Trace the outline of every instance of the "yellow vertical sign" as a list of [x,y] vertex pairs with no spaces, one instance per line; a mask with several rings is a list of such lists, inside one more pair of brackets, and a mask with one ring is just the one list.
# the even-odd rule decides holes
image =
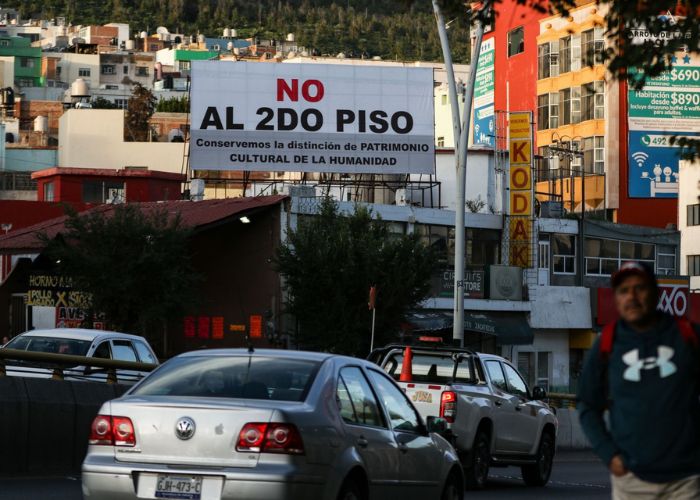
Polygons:
[[508,229],[510,245],[510,264],[526,268],[531,266],[532,250],[532,219],[533,209],[532,186],[532,143],[531,114],[527,112],[513,112],[509,116],[510,156],[509,186],[510,190],[510,207],[509,211],[510,221]]

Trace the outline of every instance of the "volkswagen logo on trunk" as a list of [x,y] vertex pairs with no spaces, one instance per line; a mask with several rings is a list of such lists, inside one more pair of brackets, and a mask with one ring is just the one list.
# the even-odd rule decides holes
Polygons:
[[178,438],[182,440],[188,440],[194,435],[196,427],[194,422],[191,418],[187,417],[182,417],[176,422],[175,429],[175,433]]

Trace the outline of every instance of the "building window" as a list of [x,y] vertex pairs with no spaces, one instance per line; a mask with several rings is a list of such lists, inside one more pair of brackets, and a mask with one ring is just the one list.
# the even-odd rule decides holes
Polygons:
[[700,276],[700,255],[687,255],[687,274],[690,276]]
[[441,105],[447,105],[448,96],[446,94],[442,94],[444,95],[441,95]]
[[586,84],[582,85],[581,89],[582,121],[591,120],[594,116],[594,103],[595,91],[593,82]]
[[576,237],[572,235],[553,234],[551,238],[552,252],[552,269],[554,274],[576,274],[576,247],[575,245]]
[[564,89],[559,92],[560,118],[560,125],[567,125],[572,123],[571,118],[571,89]]
[[581,34],[571,35],[571,71],[577,71],[581,69]]
[[571,36],[559,39],[559,73],[561,74],[566,73],[571,71]]
[[115,66],[113,65],[102,65],[101,68],[101,74],[106,75],[110,75],[115,74]]
[[596,64],[600,64],[603,50],[604,50],[604,30],[601,26],[582,32],[581,37],[582,67],[590,67]]
[[54,182],[46,182],[43,186],[43,200],[47,202],[51,202],[55,201],[54,190]]
[[649,244],[596,238],[586,238],[585,243],[585,271],[587,275],[600,276],[609,276],[619,268],[623,262],[630,261],[644,262],[654,269],[656,268],[655,253],[655,249],[653,244]]
[[137,66],[136,69],[136,76],[139,77],[145,77],[149,76],[149,68],[145,66]]
[[672,275],[676,274],[676,252],[675,254],[676,247],[671,245],[658,245],[657,250],[657,273],[660,275]]
[[548,42],[538,46],[538,79],[541,79],[558,76],[559,72],[559,55],[558,51],[559,49],[558,42]]
[[437,146],[440,147],[444,147],[445,143],[444,136],[438,136],[437,139]]
[[581,87],[571,87],[571,123],[573,124],[580,123],[581,119]]
[[510,57],[524,52],[524,31],[522,26],[511,30],[508,34],[508,56]]
[[605,140],[603,136],[594,136],[594,157],[593,172],[597,174],[603,174],[605,171]]
[[178,66],[180,71],[186,71],[191,69],[191,61],[178,61]]
[[23,57],[21,58],[20,59],[20,66],[24,68],[34,68],[34,60],[31,58]]
[[60,79],[62,71],[62,67],[60,66],[56,66],[56,77]]
[[127,65],[123,65],[123,72],[124,74],[128,74],[129,72],[129,66]]
[[82,187],[83,203],[102,203],[118,201],[124,202],[125,187],[123,182],[98,181],[84,180]]
[[583,160],[584,169],[586,173],[603,174],[605,161],[604,152],[604,137],[602,136],[586,137],[583,142],[583,151],[584,155]]
[[538,130],[542,130],[556,128],[559,126],[559,93],[551,93],[538,96]]
[[128,107],[128,99],[114,99],[114,103],[120,108],[125,109]]
[[91,76],[91,72],[90,68],[79,68],[78,72],[78,76],[83,77],[89,77]]
[[9,47],[10,45],[10,41],[5,39],[1,40],[0,41],[0,47]]
[[605,85],[603,81],[595,81],[583,85],[581,89],[582,113],[581,120],[584,121],[594,119],[604,119],[605,111]]
[[686,226],[695,226],[700,225],[700,204],[696,204],[692,205],[687,205],[687,219]]

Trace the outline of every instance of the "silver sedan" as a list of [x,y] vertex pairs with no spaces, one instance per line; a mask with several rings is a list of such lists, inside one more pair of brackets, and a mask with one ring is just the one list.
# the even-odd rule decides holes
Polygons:
[[92,425],[88,452],[81,469],[84,498],[104,500],[142,498],[205,500],[234,499],[317,499],[364,500],[393,498],[458,500],[463,496],[462,470],[455,452],[448,442],[428,429],[401,389],[376,365],[354,358],[319,353],[265,350],[213,350],[188,353],[171,359],[120,398],[104,404]]

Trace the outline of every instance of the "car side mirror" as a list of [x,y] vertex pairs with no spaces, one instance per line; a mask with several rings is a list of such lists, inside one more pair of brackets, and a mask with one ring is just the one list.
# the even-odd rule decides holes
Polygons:
[[541,400],[546,399],[547,395],[545,390],[542,386],[537,386],[533,388],[533,399],[536,400]]
[[447,423],[445,419],[433,416],[428,416],[427,419],[427,425],[426,425],[428,432],[433,433],[440,433],[438,434],[444,433],[447,429]]

